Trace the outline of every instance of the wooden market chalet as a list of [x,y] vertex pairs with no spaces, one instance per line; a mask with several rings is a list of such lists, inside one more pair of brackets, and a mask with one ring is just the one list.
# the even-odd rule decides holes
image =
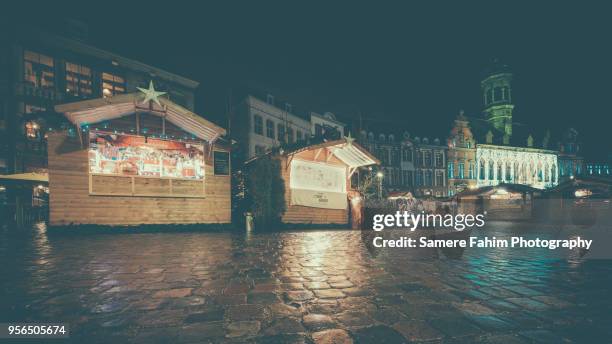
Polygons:
[[222,139],[226,130],[160,95],[150,84],[149,90],[140,89],[143,93],[133,93],[60,105],[54,109],[65,116],[77,129],[50,132],[48,139],[49,185],[51,190],[49,203],[50,225],[98,224],[103,225],[179,224],[227,223],[231,221],[231,201],[229,145]]

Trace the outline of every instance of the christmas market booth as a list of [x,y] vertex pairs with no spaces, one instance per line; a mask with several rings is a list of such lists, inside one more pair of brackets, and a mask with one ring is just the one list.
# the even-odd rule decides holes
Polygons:
[[284,211],[280,217],[281,223],[290,224],[319,225],[337,225],[344,226],[348,225],[352,214],[354,218],[351,222],[360,221],[361,207],[359,203],[361,199],[357,191],[351,189],[351,177],[362,167],[379,164],[379,160],[374,157],[364,148],[353,142],[351,137],[303,147],[281,153],[274,156],[277,161],[281,179],[284,184]]
[[501,184],[494,186],[488,186],[472,189],[467,189],[455,195],[454,198],[457,203],[457,212],[465,214],[482,214],[486,213],[487,220],[528,220],[532,218],[533,214],[533,200],[541,195],[542,190],[525,185],[517,184]]
[[87,224],[105,225],[188,224],[229,223],[231,217],[230,154],[228,144],[220,138],[226,133],[224,129],[159,95],[150,84],[149,90],[141,89],[143,93],[134,93],[55,106],[56,111],[63,114],[75,127],[70,129],[50,132],[48,139],[49,189],[50,225],[55,226]]

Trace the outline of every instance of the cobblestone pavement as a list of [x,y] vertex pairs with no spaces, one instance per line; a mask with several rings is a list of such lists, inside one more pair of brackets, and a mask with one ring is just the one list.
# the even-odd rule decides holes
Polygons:
[[[509,250],[467,249],[460,259],[452,260],[436,251],[413,251],[402,249],[371,251],[363,244],[361,232],[341,230],[309,231],[290,231],[260,234],[202,233],[99,234],[70,236],[47,235],[43,227],[37,227],[31,235],[2,233],[0,246],[1,278],[0,321],[61,321],[70,323],[72,342],[103,343],[133,342],[138,343],[244,342],[267,343],[391,343],[414,342],[441,343],[608,343],[612,342],[611,260],[550,259],[546,249]],[[526,226],[498,223],[488,230],[503,236],[516,232],[536,236]]]

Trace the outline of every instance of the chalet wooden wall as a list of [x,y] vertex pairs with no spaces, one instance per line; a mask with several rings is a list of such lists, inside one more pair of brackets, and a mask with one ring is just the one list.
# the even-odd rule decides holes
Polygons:
[[[297,205],[291,205],[290,172],[290,166],[287,162],[287,157],[281,158],[281,167],[282,177],[285,183],[285,194],[286,210],[282,217],[282,222],[287,223],[310,224],[331,224],[348,225],[349,219],[348,200],[346,210],[336,209],[328,209],[309,207]],[[298,153],[293,157],[295,158],[310,161],[320,161],[335,165],[347,166],[333,155],[328,156],[326,150],[322,150],[317,157],[316,150],[310,150]],[[347,181],[347,190],[350,190],[350,181]]]
[[213,176],[212,155],[207,155],[205,174],[205,182],[206,198],[147,197],[119,196],[101,196],[89,194],[89,175],[87,142],[81,145],[78,138],[70,138],[63,132],[49,133],[48,146],[50,200],[50,225],[88,224],[115,225],[164,224],[230,223],[231,217],[230,176]]

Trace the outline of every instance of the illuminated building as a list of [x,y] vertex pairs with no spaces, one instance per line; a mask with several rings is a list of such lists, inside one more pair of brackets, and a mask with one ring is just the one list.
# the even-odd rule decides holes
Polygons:
[[449,196],[451,196],[466,189],[474,188],[476,185],[476,142],[467,119],[462,110],[456,119],[454,126],[448,139],[448,153],[447,172]]
[[500,63],[496,58],[487,71],[487,74],[481,82],[481,88],[483,95],[483,99],[485,107],[483,111],[486,118],[494,129],[504,134],[504,144],[509,144],[508,140],[512,133],[512,118],[514,106],[512,102],[512,90],[511,83],[513,77],[507,65]]
[[48,128],[57,129],[62,118],[53,112],[53,105],[86,99],[109,98],[115,95],[136,91],[136,87],[145,87],[153,79],[157,88],[167,92],[167,96],[174,102],[190,110],[194,110],[194,90],[198,86],[197,82],[149,65],[89,45],[86,25],[76,21],[66,21],[61,28],[63,36],[31,26],[31,22],[25,20],[10,28],[8,39],[1,42],[0,74],[5,76],[6,87],[0,88],[0,174],[11,174],[23,172],[46,172],[47,165],[46,154],[47,147],[46,136]]
[[558,184],[558,180],[557,173],[558,169],[556,152],[548,150],[526,147],[517,147],[480,144],[476,148],[477,174],[477,187],[497,185],[503,183],[518,184],[527,185],[536,188],[542,189],[552,187]]
[[[548,148],[551,140],[550,132],[546,131],[536,143],[533,132],[525,131],[525,127],[513,128],[512,74],[508,66],[495,60],[489,68],[481,84],[484,107],[484,121],[480,120],[470,122],[461,114],[456,121],[449,138],[449,165],[448,170],[450,193],[456,193],[466,188],[493,186],[504,183],[509,184],[519,184],[541,189],[553,187],[559,183],[559,173],[558,152]],[[571,154],[567,154],[568,159],[581,160],[575,155],[576,150],[572,148]],[[472,158],[474,163],[472,176],[469,174]],[[581,167],[577,164],[573,171],[579,171]],[[474,139],[473,130],[480,139]],[[460,168],[463,160],[463,175]],[[568,147],[575,147],[569,142]]]
[[597,161],[590,161],[586,163],[586,169],[585,174],[589,176],[599,177],[603,177],[612,178],[612,155],[610,155],[607,160]]

